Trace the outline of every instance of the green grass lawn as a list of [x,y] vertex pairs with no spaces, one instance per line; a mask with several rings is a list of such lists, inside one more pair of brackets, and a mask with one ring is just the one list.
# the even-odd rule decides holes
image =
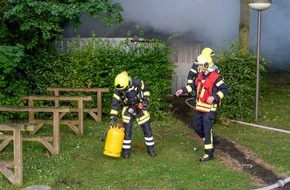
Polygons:
[[[61,138],[61,147],[60,154],[52,156],[40,144],[31,142],[25,142],[23,146],[24,152],[24,187],[37,184],[48,185],[54,189],[234,189],[250,189],[252,186],[248,184],[251,176],[231,170],[217,160],[206,163],[201,163],[197,160],[203,155],[203,150],[193,152],[193,147],[199,146],[198,142],[195,142],[192,137],[193,131],[187,127],[181,122],[172,118],[165,122],[153,122],[152,126],[155,134],[157,157],[151,158],[147,153],[144,146],[143,134],[140,128],[135,124],[133,134],[133,150],[130,159],[116,158],[108,157],[103,154],[104,144],[100,139],[107,127],[107,120],[101,123],[97,123],[90,121],[86,121],[85,135],[81,136],[77,136],[66,126],[62,127]],[[22,189],[13,186],[0,174],[0,189]],[[4,156],[7,157],[13,154],[10,146],[4,152]]]
[[[233,140],[255,152],[257,154],[265,161],[273,166],[276,173],[281,175],[285,177],[290,174],[290,147],[289,149],[290,141],[290,133],[284,133],[271,130],[257,128],[245,125],[240,125],[233,123],[229,125],[221,125],[214,130],[223,136],[229,137]],[[290,103],[288,102],[290,98],[290,85],[271,85],[269,88],[271,89],[269,93],[265,96],[261,102],[261,106],[259,118],[259,122],[262,125],[274,128],[290,131]]]
[[[20,189],[33,185],[48,185],[54,190],[81,189],[87,190],[110,189],[114,190],[127,189],[139,189],[194,190],[234,190],[248,190],[258,187],[251,183],[251,176],[247,173],[232,170],[218,158],[206,163],[201,163],[197,160],[203,155],[202,144],[193,139],[193,131],[180,121],[168,114],[166,120],[151,122],[155,137],[157,157],[151,158],[145,150],[142,130],[135,123],[133,129],[133,148],[130,159],[107,157],[103,153],[105,143],[99,140],[108,128],[108,118],[104,118],[100,124],[88,119],[85,122],[84,136],[77,136],[66,126],[61,126],[61,145],[60,154],[51,156],[41,144],[34,142],[24,142],[23,146],[24,164],[24,183],[22,187],[15,187],[0,173],[0,189],[7,190]],[[228,125],[222,124],[215,125],[214,131],[223,137],[227,137],[254,152],[263,160],[274,167],[274,172],[280,176],[286,177],[290,175],[290,134],[283,133],[232,123]],[[282,90],[283,93],[276,92],[264,98],[261,105],[261,111],[260,122],[270,126],[290,130],[289,115],[290,111],[289,104],[290,85],[272,90]],[[1,154],[1,160],[11,158],[13,154],[12,145],[9,145]],[[40,130],[51,131],[51,127],[47,126]],[[198,151],[193,151],[193,147],[199,147]],[[280,99],[274,97],[282,95]]]

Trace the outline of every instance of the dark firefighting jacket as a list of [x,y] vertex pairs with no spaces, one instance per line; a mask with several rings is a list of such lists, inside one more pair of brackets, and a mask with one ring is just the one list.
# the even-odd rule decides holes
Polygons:
[[187,79],[187,85],[188,85],[192,84],[195,80],[198,73],[198,66],[197,64],[193,64],[188,74]]
[[121,91],[115,89],[113,96],[112,103],[111,111],[110,114],[111,118],[115,117],[116,118],[117,116],[119,111],[123,109],[125,107],[133,109],[133,110],[135,114],[138,110],[138,103],[142,103],[143,105],[148,107],[150,94],[149,89],[144,83],[141,79],[136,78],[132,78],[130,77],[129,85],[127,89]]

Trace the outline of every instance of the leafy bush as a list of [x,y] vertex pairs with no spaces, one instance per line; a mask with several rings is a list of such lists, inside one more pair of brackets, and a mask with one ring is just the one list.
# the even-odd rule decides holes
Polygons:
[[[241,46],[238,42],[230,41],[230,48],[225,48],[221,50],[220,54],[218,54],[216,60],[218,64],[221,73],[229,89],[228,95],[223,99],[221,108],[218,113],[222,116],[227,118],[234,119],[238,119],[246,121],[250,121],[254,119],[255,102],[256,80],[256,64],[257,56],[250,52],[248,53],[243,53]],[[260,58],[260,86],[259,91],[262,92],[258,95],[262,96],[266,88],[265,78],[263,77],[266,72],[265,67],[267,62],[264,58]]]
[[[132,46],[132,42],[128,39],[119,43],[115,43],[108,39],[97,39],[93,37],[85,44],[81,45],[79,38],[72,44],[68,50],[58,52],[52,51],[44,51],[38,54],[37,58],[30,57],[23,68],[30,85],[28,94],[48,94],[46,87],[87,87],[110,88],[110,93],[102,93],[103,103],[103,111],[105,115],[110,112],[113,89],[114,79],[116,75],[125,70],[133,77],[137,77],[143,80],[145,84],[149,86],[151,93],[151,98],[150,102],[151,112],[156,117],[160,116],[159,110],[167,109],[171,105],[163,101],[170,96],[171,81],[170,77],[174,70],[174,66],[169,56],[170,52],[168,45],[160,41],[154,40],[139,42],[137,46]],[[89,106],[95,106],[95,103],[91,103]]]
[[[20,80],[19,76],[20,74],[17,70],[18,65],[20,64],[23,59],[24,55],[24,49],[22,45],[10,46],[2,45],[0,48],[0,89],[1,87],[0,96],[0,104],[3,105],[13,105],[18,104],[21,102],[18,97],[14,96],[16,95],[23,92],[23,84],[25,87],[25,81]],[[13,117],[13,114],[9,113],[2,113],[2,117],[0,117],[0,120],[5,120],[9,119]],[[21,88],[19,87],[22,86]]]
[[[54,48],[48,47],[43,50],[39,50],[37,55],[23,55],[21,47],[1,47],[0,51],[6,53],[1,53],[1,71],[2,76],[0,83],[2,90],[0,94],[0,100],[2,105],[23,105],[24,101],[19,100],[19,95],[49,95],[46,89],[48,87],[88,87],[109,88],[111,92],[102,94],[103,111],[104,115],[110,113],[114,79],[116,75],[125,70],[133,77],[137,77],[141,79],[149,86],[151,93],[151,102],[150,100],[151,113],[155,119],[162,117],[162,111],[167,110],[172,105],[166,100],[171,97],[171,75],[175,67],[170,57],[170,47],[166,44],[157,40],[144,40],[137,43],[132,43],[129,39],[116,43],[109,39],[96,39],[93,35],[90,40],[83,45],[78,38],[66,51],[58,51]],[[252,53],[243,53],[241,46],[238,42],[230,42],[230,48],[221,49],[220,53],[216,55],[215,59],[229,89],[229,94],[223,99],[221,109],[218,109],[218,116],[233,119],[238,119],[246,121],[250,121],[254,119],[256,78],[256,56]],[[266,60],[261,57],[260,64],[260,99],[267,88],[264,78]],[[22,117],[20,113],[8,114],[8,118],[17,119]],[[96,105],[95,101],[87,103],[86,107],[92,107]],[[43,105],[42,101],[39,105]]]

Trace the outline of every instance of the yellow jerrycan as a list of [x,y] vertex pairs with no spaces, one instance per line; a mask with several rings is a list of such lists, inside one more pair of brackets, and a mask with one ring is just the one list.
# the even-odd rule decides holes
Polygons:
[[108,156],[115,157],[120,157],[122,149],[123,140],[125,135],[124,132],[124,128],[122,127],[116,127],[110,126],[110,129],[108,130],[106,139],[105,144],[104,151],[103,153]]

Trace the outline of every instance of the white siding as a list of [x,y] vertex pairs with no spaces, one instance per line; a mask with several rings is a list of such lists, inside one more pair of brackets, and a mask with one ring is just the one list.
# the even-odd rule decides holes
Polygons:
[[174,56],[173,54],[173,60],[175,60],[175,65],[177,66],[174,71],[174,73],[172,76],[172,85],[171,94],[173,94],[174,95],[176,91],[186,85],[188,73],[195,59],[200,53],[202,49],[202,44],[195,44],[191,43],[193,44],[179,44],[179,46],[176,46],[177,52]]

